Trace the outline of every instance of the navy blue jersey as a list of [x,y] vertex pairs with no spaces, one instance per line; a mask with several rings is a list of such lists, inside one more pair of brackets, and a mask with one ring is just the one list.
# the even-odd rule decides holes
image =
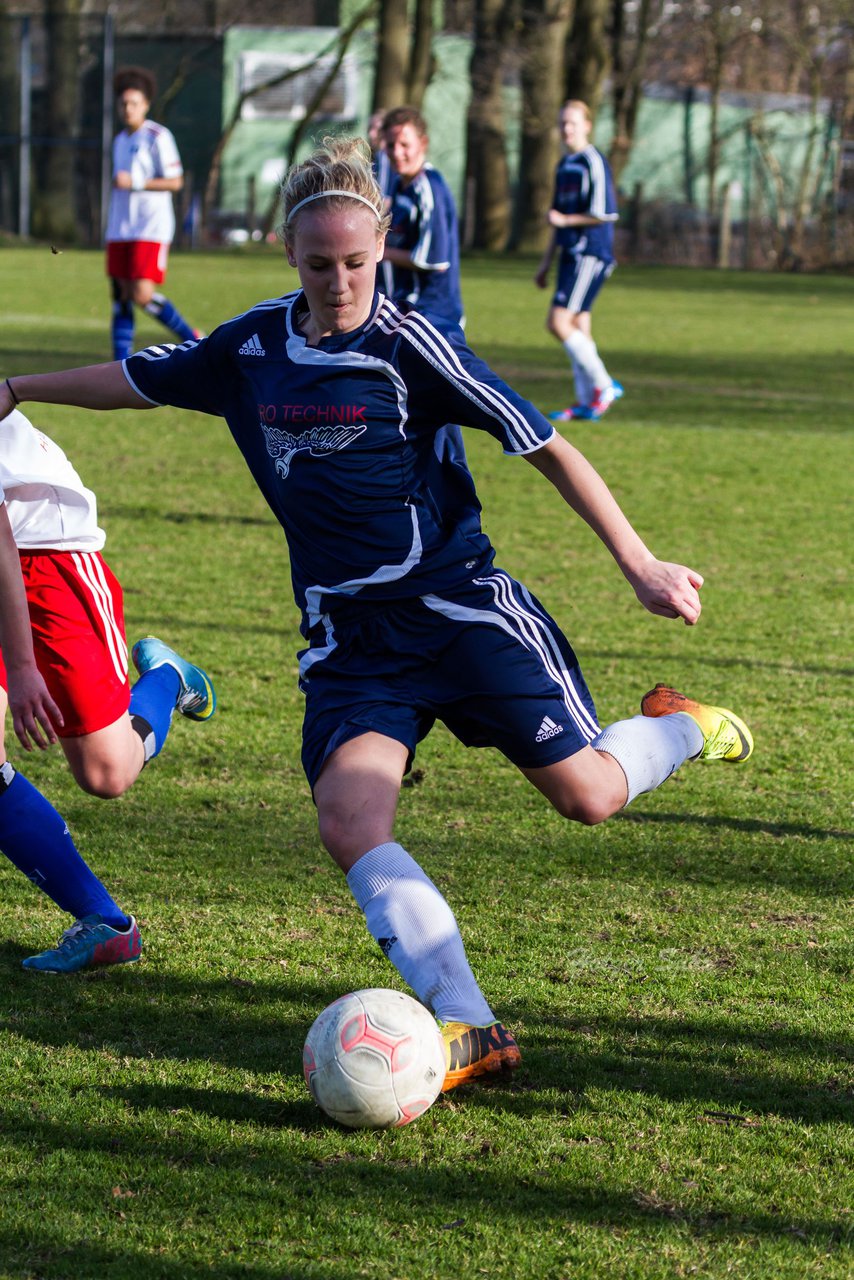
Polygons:
[[405,185],[398,179],[392,192],[391,225],[387,238],[388,246],[405,250],[416,265],[416,269],[393,267],[394,301],[408,303],[432,319],[454,325],[462,324],[463,311],[459,280],[459,236],[456,210],[452,194],[443,176],[428,163],[411,182]]
[[444,335],[418,313],[405,312],[377,293],[371,318],[357,330],[323,339],[317,347],[308,346],[296,320],[308,311],[301,290],[281,298],[268,300],[220,326],[209,337],[175,346],[151,346],[125,360],[128,382],[146,399],[224,417],[259,487],[287,536],[295,598],[303,613],[303,633],[325,616],[357,619],[379,601],[404,599],[452,589],[492,563],[493,550],[480,525],[478,502],[469,470],[442,445],[442,424],[459,423],[490,432],[510,455],[535,451],[552,437],[554,429],[536,408],[512,390],[467,348],[457,333]]
[[557,245],[575,255],[586,255],[596,257],[607,263],[613,261],[613,224],[618,218],[616,197],[610,168],[606,159],[592,144],[588,144],[581,152],[565,155],[557,166],[552,207],[562,214],[583,213],[602,220],[601,224],[559,228],[556,234]]
[[396,175],[387,152],[381,148],[372,152],[371,165],[373,175],[384,199],[389,199],[396,182]]

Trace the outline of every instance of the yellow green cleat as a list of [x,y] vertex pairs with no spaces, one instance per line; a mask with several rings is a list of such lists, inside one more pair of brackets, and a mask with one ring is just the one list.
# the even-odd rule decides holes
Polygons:
[[640,701],[643,716],[656,717],[679,713],[684,713],[690,716],[698,726],[703,736],[704,744],[698,758],[704,760],[722,760],[732,762],[745,762],[754,750],[753,737],[746,724],[730,710],[696,701],[663,684],[658,684]]
[[521,1065],[521,1055],[514,1038],[500,1021],[482,1027],[461,1022],[452,1022],[440,1025],[446,1053],[446,1074],[442,1092],[446,1092],[460,1085],[484,1079],[507,1079]]

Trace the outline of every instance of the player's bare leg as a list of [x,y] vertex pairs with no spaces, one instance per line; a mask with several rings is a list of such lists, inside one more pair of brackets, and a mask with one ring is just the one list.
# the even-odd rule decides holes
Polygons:
[[608,725],[590,744],[566,759],[544,768],[521,770],[563,816],[590,825],[603,821],[630,803],[637,795],[656,789],[688,760],[722,760],[740,763],[749,757],[754,746],[750,731],[741,719],[728,709],[698,702],[662,684],[643,697],[642,715]]
[[365,916],[368,930],[399,973],[442,1024],[447,1056],[446,1090],[475,1079],[509,1073],[522,1061],[516,1043],[492,1012],[473,976],[454,915],[435,885],[403,847],[394,841],[393,830],[401,784],[408,757],[407,747],[395,740],[371,731],[349,741],[332,753],[314,788],[321,838],[336,863],[346,872],[349,887]]
[[134,730],[129,713],[125,713],[112,724],[95,732],[78,737],[61,739],[61,743],[75,780],[82,789],[90,794],[106,799],[119,797],[135,782],[145,763],[145,752],[142,737]]
[[589,825],[594,825],[607,819],[626,805],[628,798],[628,787],[624,771],[615,759],[607,753],[585,747],[574,755],[553,765],[532,769],[522,769],[523,773],[563,817]]
[[576,390],[576,403],[569,409],[549,416],[554,420],[598,419],[623,392],[621,385],[612,379],[600,357],[592,333],[591,311],[572,312],[568,307],[552,306],[547,317],[547,328],[564,348],[572,366]]

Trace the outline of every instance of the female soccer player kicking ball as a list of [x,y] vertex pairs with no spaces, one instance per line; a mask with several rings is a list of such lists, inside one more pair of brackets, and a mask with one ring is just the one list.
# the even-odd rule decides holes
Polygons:
[[175,708],[191,719],[208,720],[215,710],[215,694],[206,674],[151,636],[139,641],[132,656],[141,677],[130,691],[120,585],[100,554],[106,536],[98,526],[95,494],[85,487],[61,449],[15,409],[0,421],[0,851],[75,920],[55,948],[23,960],[24,967],[58,973],[137,960],[142,946],[136,920],[122,911],[76,850],[65,822],[48,801],[5,757],[4,722],[8,696],[15,731],[25,751],[60,741],[76,781],[84,790],[104,798],[118,797],[133,784],[146,762],[162,750]]
[[302,760],[317,806],[321,840],[344,873],[375,941],[443,1026],[448,1066],[444,1089],[519,1066],[519,1049],[475,982],[452,911],[428,876],[393,836],[400,787],[420,741],[438,718],[466,745],[498,747],[567,819],[597,824],[664,780],[690,758],[745,760],[753,747],[748,729],[731,712],[697,703],[661,686],[643,699],[643,714],[601,729],[575,654],[557,625],[526,587],[493,565],[494,551],[481,528],[472,476],[434,451],[435,432],[451,421],[495,436],[508,455],[525,457],[602,539],[646,609],[694,625],[700,614],[701,575],[682,565],[660,561],[644,546],[598,474],[535,408],[495,375],[459,339],[374,292],[376,264],[382,258],[386,217],[364,143],[338,138],[292,169],[283,183],[285,248],[303,288],[260,303],[190,348],[143,350],[122,363],[12,379],[18,398],[106,409],[174,405],[223,416],[288,540],[293,582],[307,644],[300,656],[300,683],[306,698]]

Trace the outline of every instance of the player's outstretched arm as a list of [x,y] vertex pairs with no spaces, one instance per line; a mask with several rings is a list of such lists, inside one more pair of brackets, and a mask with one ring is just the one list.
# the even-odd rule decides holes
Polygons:
[[556,434],[544,447],[525,456],[530,463],[549,479],[568,504],[597,534],[609,550],[645,608],[657,615],[683,619],[688,626],[697,623],[701,610],[699,592],[704,580],[699,573],[685,566],[659,560],[649,551],[624,514],[605,483],[586,458],[565,439]]
[[534,277],[535,284],[540,288],[545,288],[548,280],[548,276],[552,261],[554,257],[557,245],[556,234],[553,229],[548,243]]
[[62,728],[62,715],[50,696],[34,659],[31,628],[19,557],[5,504],[0,502],[0,641],[7,673],[9,704],[12,712],[15,731],[24,749],[31,750],[33,744],[43,749],[57,740],[56,728]]
[[0,418],[5,417],[19,403],[26,401],[70,405],[99,410],[126,408],[137,409],[149,409],[157,407],[133,390],[124,373],[122,361],[108,363],[43,374],[12,375],[0,384]]

